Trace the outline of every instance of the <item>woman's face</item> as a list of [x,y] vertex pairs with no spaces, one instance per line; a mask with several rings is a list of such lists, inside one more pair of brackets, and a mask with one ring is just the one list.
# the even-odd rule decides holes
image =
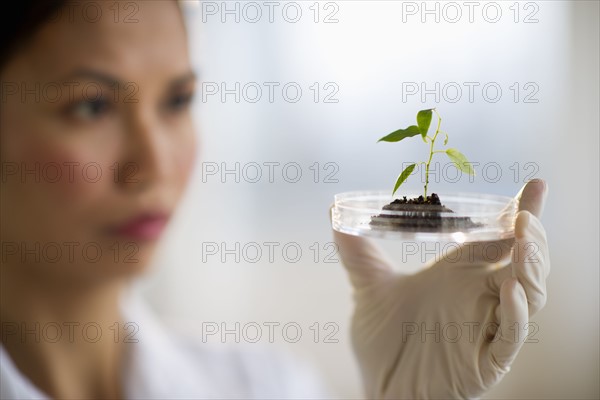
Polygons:
[[2,262],[52,277],[94,280],[130,274],[146,265],[158,238],[183,192],[195,158],[196,143],[189,106],[195,83],[188,56],[186,35],[181,14],[175,1],[144,1],[131,8],[131,3],[97,2],[88,7],[83,3],[64,8],[58,16],[41,27],[29,43],[11,58],[0,72],[2,85],[0,114],[1,208]]

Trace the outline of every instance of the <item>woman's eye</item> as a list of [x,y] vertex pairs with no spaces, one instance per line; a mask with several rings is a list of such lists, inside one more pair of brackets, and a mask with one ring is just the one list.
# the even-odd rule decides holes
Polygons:
[[186,93],[184,94],[179,94],[171,97],[168,102],[168,108],[175,111],[181,110],[187,108],[191,104],[193,97],[193,93]]
[[71,113],[73,117],[84,120],[88,120],[95,119],[99,118],[109,111],[109,105],[107,101],[102,99],[90,101],[82,101],[75,104],[71,107]]

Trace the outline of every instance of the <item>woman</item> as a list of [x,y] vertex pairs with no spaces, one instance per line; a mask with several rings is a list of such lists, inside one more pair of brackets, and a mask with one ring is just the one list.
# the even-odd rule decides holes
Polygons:
[[[0,315],[2,332],[0,393],[3,398],[149,398],[303,397],[322,396],[314,379],[295,365],[273,355],[240,353],[217,354],[166,333],[144,308],[126,294],[129,281],[143,272],[183,192],[195,160],[195,136],[189,107],[197,80],[190,66],[183,18],[176,2],[149,1],[136,3],[42,1],[32,0],[19,3],[17,12],[3,13],[0,73],[2,82],[1,133],[1,215],[2,253]],[[478,397],[503,377],[522,345],[529,316],[544,306],[549,262],[544,230],[539,221],[547,189],[544,182],[536,179],[518,194],[520,211],[516,221],[516,239],[496,243],[502,254],[491,260],[477,243],[466,246],[415,275],[397,275],[372,243],[334,232],[341,256],[355,289],[356,309],[353,322],[353,342],[368,398]],[[430,339],[417,330],[440,324],[469,328],[469,336],[455,340]],[[525,247],[534,242],[536,253],[524,258]]]

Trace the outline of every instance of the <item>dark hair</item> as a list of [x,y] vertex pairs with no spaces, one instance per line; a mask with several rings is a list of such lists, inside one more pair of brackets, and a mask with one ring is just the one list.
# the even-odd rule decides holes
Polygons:
[[66,4],[66,0],[19,0],[10,2],[10,8],[3,11],[0,18],[0,71],[4,68],[12,56],[29,41],[36,32],[47,22]]

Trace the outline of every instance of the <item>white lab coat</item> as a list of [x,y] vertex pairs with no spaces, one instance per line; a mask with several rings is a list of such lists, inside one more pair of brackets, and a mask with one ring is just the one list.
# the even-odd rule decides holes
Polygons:
[[[199,341],[193,342],[168,332],[147,307],[136,295],[126,294],[122,303],[124,321],[135,321],[140,328],[135,337],[139,341],[133,345],[126,364],[124,380],[124,396],[128,399],[183,399],[242,398],[265,399],[305,398],[323,398],[327,396],[322,384],[314,372],[285,355],[264,349],[260,350],[253,347],[224,350],[212,347]],[[5,349],[0,344],[0,399],[50,399],[17,369]]]

